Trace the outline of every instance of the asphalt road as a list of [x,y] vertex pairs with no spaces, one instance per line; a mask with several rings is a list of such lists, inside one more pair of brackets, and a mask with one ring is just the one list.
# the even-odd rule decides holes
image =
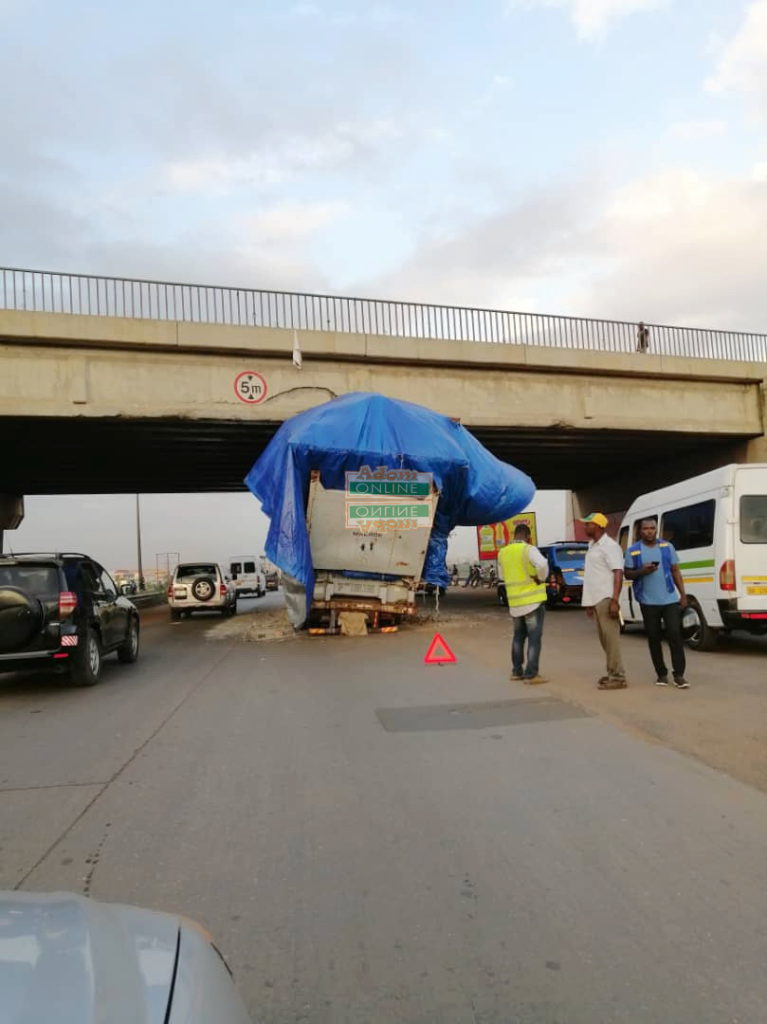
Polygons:
[[[54,678],[0,679],[0,887],[36,890],[65,889],[184,913],[200,920],[216,935],[257,1022],[360,1022],[595,1024],[602,1022],[758,1022],[764,1020],[767,997],[767,795],[633,731],[557,691],[528,690],[479,656],[466,657],[457,632],[458,665],[426,668],[421,661],[431,635],[421,632],[354,639],[301,637],[281,643],[241,644],[206,640],[203,619],[170,625],[163,610],[145,615],[142,657],[134,667],[107,662],[103,681],[93,690],[66,689]],[[470,634],[481,643],[481,622]]]

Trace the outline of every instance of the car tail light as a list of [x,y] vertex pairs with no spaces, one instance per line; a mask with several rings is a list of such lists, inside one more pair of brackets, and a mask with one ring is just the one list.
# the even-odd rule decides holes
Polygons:
[[59,617],[65,617],[71,615],[77,606],[77,595],[69,590],[64,592],[60,592],[59,596],[58,609]]
[[220,583],[220,596],[226,596],[228,589],[226,585],[227,584],[222,583],[221,585]]
[[53,658],[58,660],[63,659],[67,659],[69,656],[68,652],[62,652],[64,653],[59,653],[53,654]]
[[746,619],[750,619],[767,620],[767,613],[742,613],[742,618]]
[[170,584],[167,589],[167,598],[171,598],[173,594],[173,586],[174,585]]
[[721,590],[732,591],[736,590],[736,582],[735,563],[733,559],[729,559],[722,563],[719,573],[719,581]]

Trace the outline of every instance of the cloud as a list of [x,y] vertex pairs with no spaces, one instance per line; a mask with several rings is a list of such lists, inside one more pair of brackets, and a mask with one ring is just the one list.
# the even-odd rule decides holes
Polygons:
[[722,48],[715,74],[708,79],[706,86],[709,92],[716,93],[738,92],[754,98],[763,115],[767,101],[767,0],[753,0],[746,8],[743,23],[736,33]]
[[563,8],[567,11],[580,39],[587,41],[599,41],[616,22],[632,14],[659,9],[667,4],[669,0],[511,0],[511,7],[524,6],[531,7]]
[[670,125],[668,132],[674,138],[685,141],[692,141],[704,139],[708,139],[726,134],[728,130],[728,124],[724,120],[712,118],[703,118],[675,122]]
[[767,323],[767,296],[763,281],[767,257],[767,182],[755,173],[743,178],[714,177],[682,167],[635,179],[621,187],[601,192],[599,182],[554,187],[500,210],[448,237],[425,239],[405,266],[389,277],[364,285],[377,294],[440,303],[449,295],[453,303],[525,311],[763,332]]
[[348,204],[341,202],[319,202],[311,203],[289,202],[276,205],[259,211],[246,219],[247,229],[267,244],[305,239],[320,229],[329,225],[348,212]]
[[181,192],[208,192],[215,195],[224,195],[240,187],[260,187],[286,182],[305,172],[333,171],[373,160],[389,142],[400,137],[400,131],[392,120],[380,119],[365,123],[340,122],[324,132],[282,138],[242,156],[214,155],[167,163],[164,171],[168,186]]

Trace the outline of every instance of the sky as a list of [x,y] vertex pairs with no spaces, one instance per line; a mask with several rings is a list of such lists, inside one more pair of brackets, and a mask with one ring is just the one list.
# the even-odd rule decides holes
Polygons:
[[[759,331],[767,321],[767,0],[477,0],[473,3],[327,0],[241,0],[111,3],[0,0],[0,74],[8,101],[0,105],[0,265],[475,305],[518,310]],[[188,522],[189,499],[166,498],[168,519]],[[218,499],[236,520],[238,495]],[[39,499],[27,499],[30,520]]]

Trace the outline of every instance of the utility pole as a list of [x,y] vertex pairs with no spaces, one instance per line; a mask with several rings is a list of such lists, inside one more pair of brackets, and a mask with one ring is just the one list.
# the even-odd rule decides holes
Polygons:
[[138,571],[138,585],[139,591],[145,591],[145,582],[143,572],[142,558],[141,535],[140,502],[139,494],[135,494],[136,518],[136,535],[137,549]]

